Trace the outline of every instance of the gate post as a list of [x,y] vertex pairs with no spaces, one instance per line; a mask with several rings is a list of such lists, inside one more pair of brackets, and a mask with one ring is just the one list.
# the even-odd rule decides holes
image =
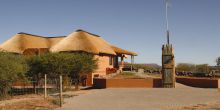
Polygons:
[[175,83],[176,82],[175,75],[175,65],[174,54],[174,50],[171,44],[166,44],[162,46],[162,86],[165,88],[175,88]]

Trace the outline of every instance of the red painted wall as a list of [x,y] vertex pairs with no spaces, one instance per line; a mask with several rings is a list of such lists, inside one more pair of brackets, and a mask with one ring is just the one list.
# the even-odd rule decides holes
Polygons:
[[191,86],[194,87],[209,88],[220,88],[220,79],[216,79],[202,78],[176,78],[176,82],[181,83],[185,85]]

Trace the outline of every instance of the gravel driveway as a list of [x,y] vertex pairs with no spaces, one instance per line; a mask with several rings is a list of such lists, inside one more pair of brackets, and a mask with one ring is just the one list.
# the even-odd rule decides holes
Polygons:
[[179,84],[177,84],[177,88],[173,89],[165,88],[116,88],[89,90],[89,92],[85,94],[82,94],[73,98],[65,99],[65,103],[61,109],[60,108],[57,110],[167,110],[167,109],[183,107],[188,106],[199,104],[206,104],[220,102],[220,92],[216,89],[209,89],[195,88],[189,87]]

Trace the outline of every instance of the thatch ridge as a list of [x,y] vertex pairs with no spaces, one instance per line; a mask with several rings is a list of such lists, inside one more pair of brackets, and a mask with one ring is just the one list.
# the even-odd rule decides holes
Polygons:
[[20,32],[16,34],[22,34],[32,36],[45,38],[62,38],[67,36],[59,36],[47,37],[33,34],[31,34],[23,32]]
[[77,29],[79,30],[76,30],[76,32],[84,32],[97,37],[101,37],[99,35],[91,33],[87,31],[81,29]]

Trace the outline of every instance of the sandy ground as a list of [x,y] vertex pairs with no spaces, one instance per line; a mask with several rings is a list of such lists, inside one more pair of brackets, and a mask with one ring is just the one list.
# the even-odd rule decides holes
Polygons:
[[[60,110],[220,110],[220,90],[216,89],[207,89],[190,87],[177,83],[175,89],[173,88],[122,88],[96,89],[76,91],[65,92],[64,95],[65,99],[64,100],[64,104],[62,108],[59,108],[58,105],[53,104],[50,100],[44,100],[43,96],[35,95],[27,95],[15,97],[13,99],[9,100],[0,101],[0,110],[51,110],[55,109]],[[138,77],[149,77],[148,75],[142,74],[138,74]],[[54,94],[57,95],[59,94]]]
[[220,110],[220,93],[218,89],[206,89],[189,87],[179,84],[177,84],[177,88],[173,89],[165,88],[120,88],[114,88],[94,90],[90,90],[90,92],[71,98],[67,99],[65,99],[65,103],[62,108],[58,108],[57,110],[207,110],[211,109],[216,110]]
[[207,89],[188,87],[181,84],[177,84],[177,88],[173,89],[163,88],[123,88],[117,89],[113,88],[105,89],[98,89],[75,91],[65,92],[64,95],[65,98],[63,107],[60,109],[58,105],[54,105],[50,100],[44,100],[43,95],[31,95],[17,96],[12,99],[8,100],[0,101],[0,110],[51,110],[55,109],[60,110],[220,110],[220,90],[216,89]]

